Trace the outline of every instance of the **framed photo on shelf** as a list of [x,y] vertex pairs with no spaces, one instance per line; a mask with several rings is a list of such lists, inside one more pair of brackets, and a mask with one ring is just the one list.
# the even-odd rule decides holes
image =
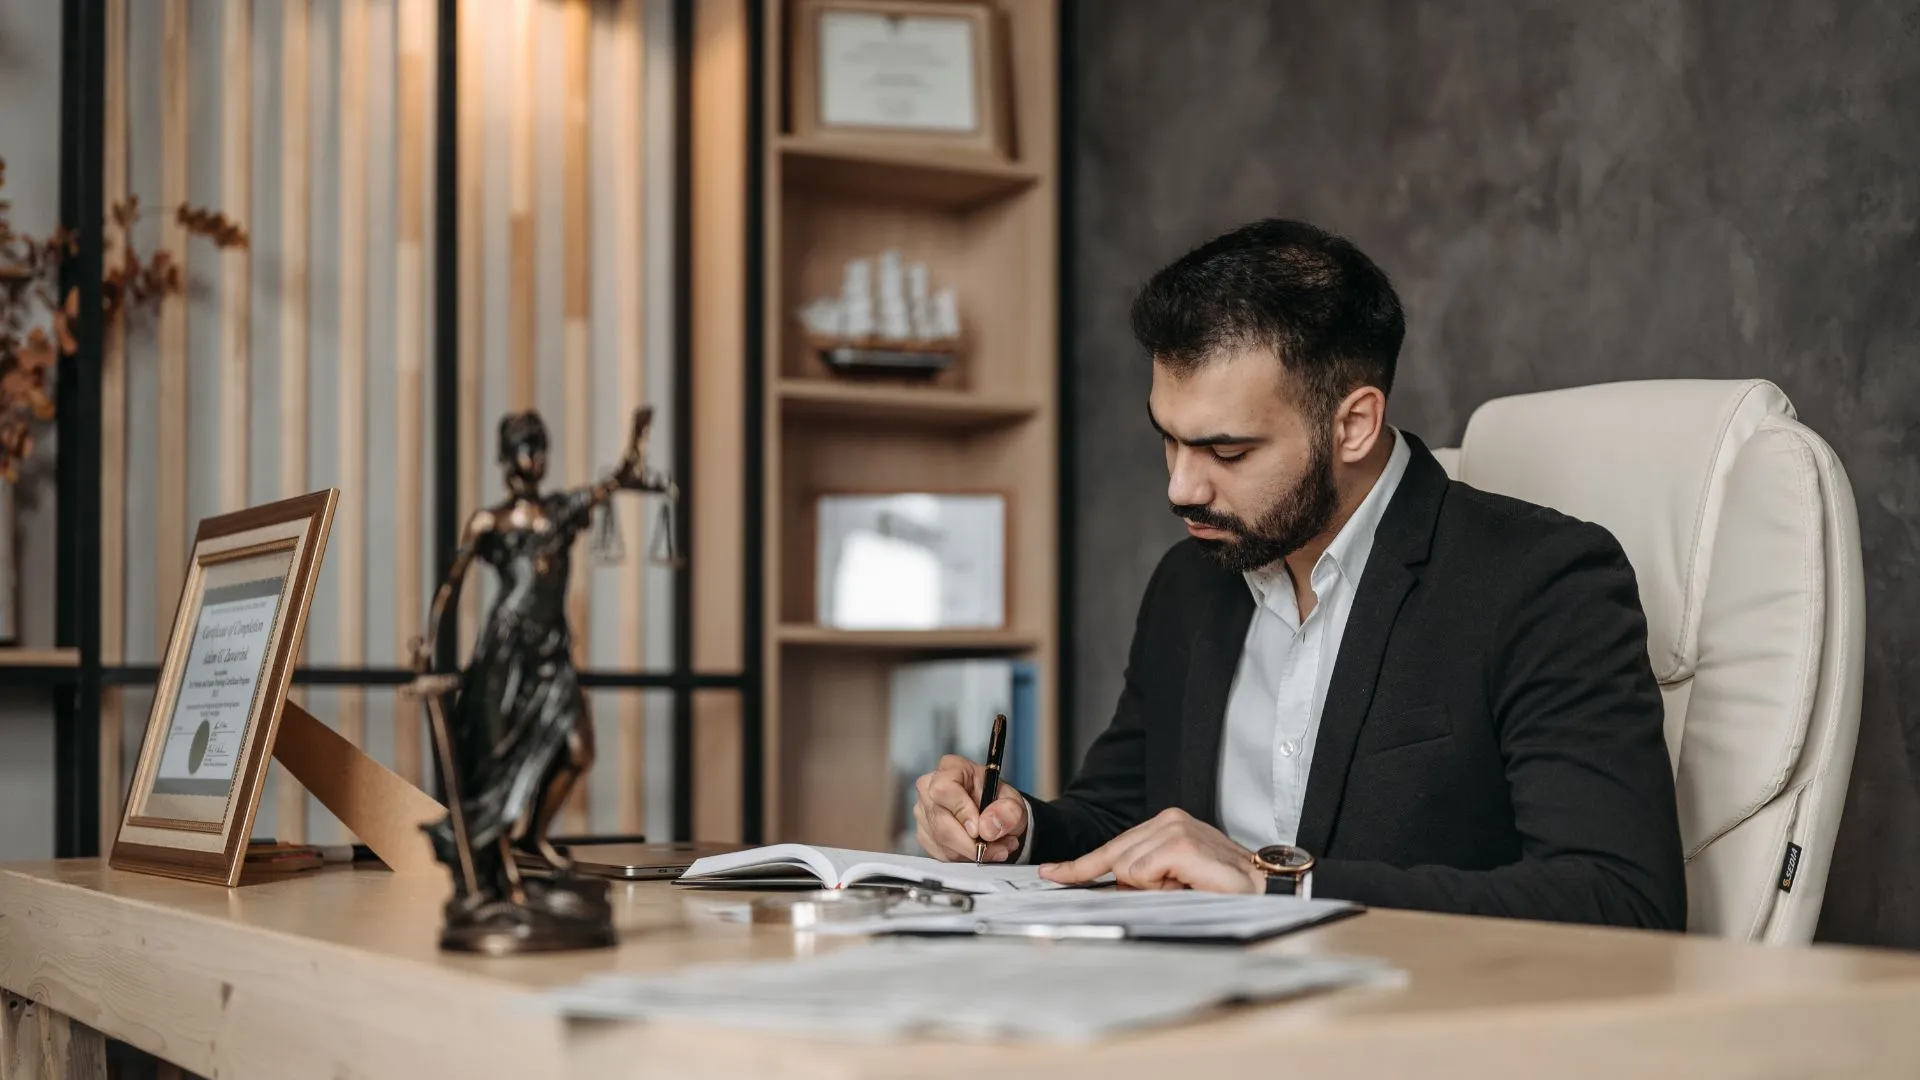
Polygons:
[[794,9],[793,48],[789,63],[793,129],[796,136],[906,141],[917,145],[1008,156],[1010,148],[997,10],[981,3],[904,0],[799,0]]
[[331,489],[203,520],[196,535],[143,740],[110,859],[110,866],[230,886],[237,884],[339,493]]
[[871,494],[832,494],[820,496],[817,506],[816,620],[822,627],[849,630],[1003,629],[1007,622],[1006,602],[1008,517],[1006,495],[998,493],[899,492]]

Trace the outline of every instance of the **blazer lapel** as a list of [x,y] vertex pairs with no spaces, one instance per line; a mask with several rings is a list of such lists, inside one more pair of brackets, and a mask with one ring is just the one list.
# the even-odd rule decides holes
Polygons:
[[1416,578],[1404,565],[1375,548],[1349,614],[1323,708],[1297,834],[1297,844],[1315,855],[1323,852],[1337,813],[1360,730],[1368,711],[1389,635],[1402,603],[1415,584]]
[[1198,820],[1218,825],[1217,796],[1224,712],[1254,610],[1253,598],[1242,577],[1222,574],[1206,605],[1190,654],[1181,710],[1179,806]]
[[1334,828],[1358,737],[1371,705],[1385,651],[1398,613],[1419,579],[1413,568],[1426,562],[1436,521],[1449,479],[1418,438],[1401,431],[1413,456],[1383,517],[1342,637],[1320,720],[1296,844],[1317,855],[1323,854]]

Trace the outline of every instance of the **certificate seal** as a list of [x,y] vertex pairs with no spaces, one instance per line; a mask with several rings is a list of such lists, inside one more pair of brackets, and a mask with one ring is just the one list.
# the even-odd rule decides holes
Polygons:
[[194,734],[190,745],[188,759],[188,768],[190,773],[197,773],[204,761],[211,733],[209,722],[203,720],[199,725]]

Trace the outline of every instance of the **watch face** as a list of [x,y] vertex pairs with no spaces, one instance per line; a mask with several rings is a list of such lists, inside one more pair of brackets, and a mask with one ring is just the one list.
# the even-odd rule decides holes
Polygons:
[[1257,853],[1260,859],[1270,864],[1287,869],[1296,869],[1306,866],[1309,861],[1307,854],[1301,849],[1288,845],[1272,845],[1263,848]]

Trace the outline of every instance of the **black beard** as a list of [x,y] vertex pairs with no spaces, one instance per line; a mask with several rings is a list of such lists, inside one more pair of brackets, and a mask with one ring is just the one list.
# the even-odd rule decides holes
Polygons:
[[1334,480],[1330,433],[1322,432],[1313,439],[1310,460],[1300,479],[1251,527],[1235,516],[1217,513],[1203,506],[1172,505],[1173,514],[1193,523],[1233,533],[1235,540],[1194,539],[1205,554],[1225,571],[1242,573],[1272,564],[1306,545],[1326,530],[1338,509],[1338,495]]

